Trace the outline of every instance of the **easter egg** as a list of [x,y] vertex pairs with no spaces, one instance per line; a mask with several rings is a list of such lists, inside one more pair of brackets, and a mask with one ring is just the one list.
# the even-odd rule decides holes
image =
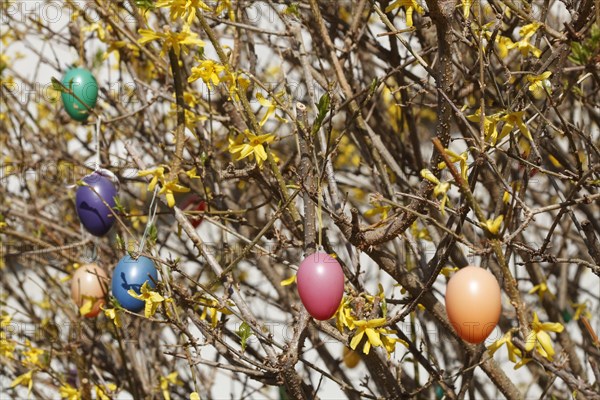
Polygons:
[[495,277],[487,270],[472,265],[461,269],[452,276],[447,285],[445,300],[448,317],[458,336],[467,341],[475,344],[483,342],[489,335],[498,323],[501,312],[501,294],[500,287]]
[[101,171],[97,171],[83,178],[83,180],[88,186],[79,186],[76,192],[76,211],[81,223],[87,231],[96,236],[102,236],[106,234],[116,222],[111,210],[116,204],[115,200],[118,190],[117,186],[113,180]]
[[322,252],[317,252],[303,259],[300,265],[297,274],[297,286],[299,295],[302,302],[309,314],[316,319],[321,320],[326,320],[331,318],[335,313],[339,306],[343,296],[344,290],[344,275],[340,264],[333,258],[326,253]]
[[360,361],[361,359],[360,355],[356,352],[347,347],[344,347],[343,354],[343,361],[345,366],[351,369],[356,367]]
[[132,297],[128,292],[131,289],[140,294],[141,287],[147,281],[149,287],[155,288],[155,282],[158,281],[158,274],[153,261],[146,257],[141,256],[135,259],[129,255],[125,255],[118,263],[113,271],[111,287],[112,293],[123,308],[133,312],[137,312],[143,309],[145,305],[144,301]]
[[444,391],[442,387],[438,384],[436,384],[435,387],[435,393],[436,399],[442,399],[444,396]]
[[97,316],[101,309],[100,308],[104,303],[105,296],[108,291],[108,277],[104,270],[94,263],[81,265],[73,274],[71,282],[71,296],[73,300],[78,307],[82,306],[87,299],[93,301],[92,310],[88,313],[84,317],[91,318]]
[[92,109],[96,104],[98,93],[98,85],[96,80],[89,70],[82,68],[74,68],[67,71],[62,80],[62,84],[74,93],[68,93],[64,90],[61,94],[62,101],[66,111],[75,121],[84,121],[89,117],[89,112],[85,105]]
[[[193,212],[206,210],[207,204],[201,197],[195,194],[190,194],[181,204],[180,209],[184,211],[191,211]],[[203,219],[203,215],[197,214],[199,215],[189,215],[188,219],[193,227],[196,228],[200,225]]]

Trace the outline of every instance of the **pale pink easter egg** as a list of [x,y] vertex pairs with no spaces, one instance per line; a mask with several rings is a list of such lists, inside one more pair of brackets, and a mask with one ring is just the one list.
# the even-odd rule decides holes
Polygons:
[[340,264],[332,257],[326,253],[322,252],[317,252],[305,258],[300,265],[297,274],[297,282],[298,292],[301,300],[306,309],[313,318],[320,320],[328,320],[334,315],[340,304],[344,293],[344,275]]
[[90,318],[97,316],[100,312],[100,308],[104,303],[104,298],[107,291],[108,276],[105,271],[96,264],[92,263],[83,265],[78,268],[73,275],[71,285],[71,295],[74,302],[80,307],[84,304],[86,298],[95,299],[92,310],[84,316]]
[[498,323],[501,312],[501,290],[496,278],[488,271],[482,268],[473,266],[468,266],[461,269],[453,275],[448,283],[445,296],[446,310],[450,321],[458,335],[466,341],[477,344],[483,342],[489,335]]

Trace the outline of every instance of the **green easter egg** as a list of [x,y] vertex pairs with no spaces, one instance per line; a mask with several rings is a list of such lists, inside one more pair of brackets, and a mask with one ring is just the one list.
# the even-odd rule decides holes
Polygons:
[[88,107],[93,108],[96,104],[98,93],[98,85],[96,80],[89,70],[82,68],[74,68],[67,71],[61,83],[67,88],[72,90],[73,94],[64,92],[60,94],[66,111],[75,121],[85,121],[89,115],[89,111],[79,99],[83,101]]
[[562,314],[563,318],[566,323],[570,322],[570,321],[572,318],[572,316],[568,309],[564,309],[563,311],[562,309]]
[[442,399],[444,396],[444,392],[443,388],[439,385],[436,384],[435,387],[435,391],[436,399]]

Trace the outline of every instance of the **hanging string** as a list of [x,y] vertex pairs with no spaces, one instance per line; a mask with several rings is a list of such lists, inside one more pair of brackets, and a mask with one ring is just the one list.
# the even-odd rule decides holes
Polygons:
[[88,246],[82,246],[78,253],[79,258],[87,263],[91,263],[96,262],[98,258],[98,254],[99,242],[100,238],[96,237],[93,237],[90,233],[86,231],[82,223],[80,221],[80,231],[81,239],[80,244],[86,244],[91,242],[92,246],[90,250]]
[[[100,136],[101,122],[102,120],[100,116],[98,116],[95,126],[94,133],[94,140],[96,148],[95,154],[94,171],[101,171],[101,161],[100,140]],[[70,185],[66,185],[66,189],[74,189],[79,186],[75,183]],[[83,225],[82,228],[83,231]],[[110,179],[113,180],[115,179]]]
[[101,163],[100,141],[100,133],[102,118],[98,115],[96,122],[95,132],[96,154],[96,170],[100,169]]
[[91,262],[96,262],[98,259],[99,250],[98,252],[99,247],[100,238],[98,237],[94,237],[93,242],[93,247],[91,257]]
[[[90,239],[90,235],[85,229],[82,223],[80,221],[80,232],[81,242],[85,242]],[[78,258],[81,259],[85,256],[85,249],[82,247],[78,252]],[[77,185],[72,185],[75,186]]]
[[317,251],[323,251],[322,240],[323,221],[322,218],[322,191],[320,179],[318,179],[317,182],[318,186],[317,191],[318,198],[317,209],[318,231],[318,247]]
[[157,212],[158,204],[156,200],[158,192],[158,186],[156,186],[154,190],[149,209],[149,214],[147,223],[139,246],[138,253],[142,253],[145,247],[146,240],[148,235],[150,231],[150,227],[154,224],[154,222]]

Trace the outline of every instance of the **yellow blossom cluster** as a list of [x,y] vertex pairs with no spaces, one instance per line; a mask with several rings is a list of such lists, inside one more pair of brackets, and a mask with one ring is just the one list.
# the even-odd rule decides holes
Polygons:
[[[564,326],[558,322],[554,323],[550,322],[540,322],[537,312],[533,312],[533,319],[530,330],[525,340],[525,352],[530,354],[533,350],[551,362],[555,354],[555,352],[549,332],[554,332],[559,333],[564,330]],[[509,360],[515,364],[514,368],[517,369],[529,362],[532,358],[525,355],[513,342],[514,329],[506,333],[498,340],[493,343],[488,347],[488,351],[491,356],[504,345],[506,344]]]
[[336,312],[336,325],[339,331],[343,333],[345,329],[350,330],[353,334],[350,344],[350,349],[355,350],[366,336],[362,349],[364,354],[369,354],[371,347],[382,347],[390,357],[395,350],[396,343],[400,343],[408,347],[408,345],[405,341],[393,336],[397,332],[392,329],[386,328],[387,322],[387,307],[385,303],[385,296],[381,286],[380,291],[377,297],[364,294],[361,299],[366,301],[362,308],[363,313],[374,307],[376,297],[382,313],[381,317],[369,319],[358,316],[352,306],[353,302],[353,298],[349,297],[345,297]]
[[150,318],[155,314],[157,310],[159,305],[165,301],[165,298],[159,293],[155,291],[148,285],[148,281],[145,281],[140,290],[140,294],[138,294],[132,289],[128,290],[129,295],[134,298],[145,302],[144,314],[146,318]]
[[[162,187],[158,193],[159,195],[164,194],[166,198],[168,206],[172,208],[175,204],[175,200],[174,193],[179,192],[183,193],[191,191],[188,187],[183,186],[179,184],[179,181],[176,175],[174,179],[167,181],[165,174],[165,170],[166,166],[160,166],[152,169],[139,171],[138,176],[142,177],[153,176],[148,186],[148,191],[154,191],[158,183]],[[191,179],[200,179],[196,172],[195,166],[193,169],[185,172]]]
[[190,46],[195,46],[204,47],[204,42],[199,38],[197,33],[191,32],[189,25],[185,25],[180,32],[172,31],[169,26],[165,26],[163,32],[158,32],[151,29],[141,29],[137,32],[142,36],[137,42],[142,45],[153,41],[158,41],[162,44],[160,56],[163,56],[172,48],[178,58],[182,51],[188,55]]
[[[522,56],[526,57],[531,53],[534,57],[539,58],[542,52],[542,51],[530,43],[531,39],[541,25],[537,21],[523,26],[519,30],[520,39],[514,43],[508,36],[496,35],[495,38],[495,42],[499,57],[503,59],[507,57],[510,50],[518,49]],[[491,22],[484,25],[480,28],[475,27],[476,30],[480,30],[483,37],[490,41],[493,36],[493,32],[489,29],[494,26],[495,22]]]
[[443,216],[445,213],[445,206],[448,200],[447,192],[449,191],[451,186],[449,182],[442,182],[428,169],[421,170],[421,175],[423,178],[436,185],[434,188],[433,193],[434,197],[442,196],[440,204],[440,210]]
[[[483,117],[484,123],[483,123],[485,138],[486,142],[487,142],[494,146],[508,135],[517,127],[520,133],[526,138],[531,141],[532,137],[528,127],[524,121],[525,111],[516,111],[512,112],[505,110],[495,113],[485,114]],[[467,116],[467,119],[472,122],[480,124],[481,118],[481,109],[478,109],[474,114]],[[502,128],[500,132],[498,132],[498,125],[502,122]]]
[[198,299],[198,303],[202,308],[200,319],[204,320],[208,317],[210,320],[212,326],[215,327],[217,326],[219,319],[218,312],[227,315],[232,314],[227,308],[220,304],[217,300],[213,299],[209,299],[203,296]]
[[254,158],[261,169],[264,161],[267,160],[267,154],[265,149],[265,145],[269,144],[275,140],[275,136],[272,134],[267,134],[257,135],[245,129],[243,135],[239,135],[234,139],[229,140],[229,152],[234,155],[236,160],[240,160],[249,157]]

